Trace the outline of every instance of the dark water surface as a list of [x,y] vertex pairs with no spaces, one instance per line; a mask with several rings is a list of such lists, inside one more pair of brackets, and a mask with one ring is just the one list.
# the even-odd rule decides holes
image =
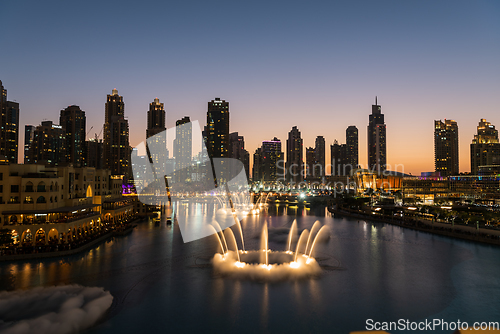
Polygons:
[[476,321],[500,321],[500,248],[413,231],[381,223],[374,223],[330,216],[323,208],[309,209],[269,207],[269,214],[247,218],[242,223],[247,249],[259,247],[258,235],[265,217],[269,222],[271,249],[285,250],[284,238],[273,238],[274,229],[289,227],[295,217],[300,230],[308,228],[317,220],[331,228],[331,237],[328,243],[319,245],[316,254],[321,264],[331,267],[319,278],[293,282],[267,283],[233,280],[215,276],[210,267],[205,265],[218,248],[218,242],[212,237],[184,244],[177,226],[155,225],[151,222],[142,223],[128,236],[115,238],[85,253],[60,259],[51,259],[0,264],[0,286],[2,290],[9,290],[66,284],[103,287],[112,293],[114,301],[107,319],[89,332],[94,333],[182,332],[195,331],[226,333],[285,332],[303,333],[318,332],[341,333],[365,329],[366,320],[383,321],[442,319],[446,321],[466,321],[471,325]]

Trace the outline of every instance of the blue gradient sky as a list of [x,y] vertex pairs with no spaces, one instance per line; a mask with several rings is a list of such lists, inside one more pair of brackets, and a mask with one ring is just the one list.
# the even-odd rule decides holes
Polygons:
[[470,171],[469,146],[479,119],[484,118],[500,127],[500,2],[496,1],[375,1],[323,2],[297,1],[249,2],[229,1],[125,2],[3,1],[0,10],[1,49],[0,56],[0,78],[8,92],[8,99],[20,102],[22,133],[26,124],[38,125],[43,119],[58,121],[60,110],[71,104],[78,104],[87,114],[87,129],[94,125],[91,135],[103,128],[105,98],[115,86],[124,97],[133,146],[144,140],[148,105],[156,96],[166,105],[168,127],[186,115],[205,125],[207,102],[217,96],[230,102],[231,129],[245,136],[246,147],[252,154],[261,141],[277,136],[285,143],[288,131],[295,125],[299,126],[306,146],[313,146],[316,135],[324,135],[329,148],[334,139],[345,142],[345,127],[355,124],[360,131],[360,163],[366,164],[366,128],[374,99],[377,94],[387,123],[389,164],[404,164],[406,172],[416,173],[433,170],[433,119],[454,119],[458,122],[460,138],[460,171]]

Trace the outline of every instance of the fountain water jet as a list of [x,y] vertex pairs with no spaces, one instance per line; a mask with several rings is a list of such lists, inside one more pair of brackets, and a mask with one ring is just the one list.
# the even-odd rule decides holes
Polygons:
[[228,250],[228,246],[224,235],[224,232],[220,226],[215,220],[213,223],[214,224],[218,225],[213,227],[217,230],[215,231],[217,231],[221,233],[222,238],[221,238],[223,241],[227,250]]
[[260,258],[260,262],[265,264],[267,267],[269,263],[268,250],[269,252],[268,245],[268,232],[267,223],[266,221],[262,229],[260,249],[262,253]]
[[[322,270],[315,258],[311,256],[320,237],[326,228],[321,227],[313,239],[307,229],[302,231],[297,242],[295,253],[291,252],[292,246],[293,236],[297,231],[297,224],[294,220],[290,231],[286,246],[287,250],[281,251],[271,251],[269,248],[269,234],[267,221],[262,227],[260,235],[260,246],[258,250],[243,251],[238,249],[235,235],[232,229],[228,228],[222,232],[223,239],[219,239],[219,243],[223,249],[223,240],[227,239],[226,246],[227,251],[214,254],[213,262],[214,271],[220,274],[234,278],[270,281],[293,280],[315,276],[321,274]],[[308,248],[306,242],[312,239],[311,248],[307,253]],[[227,242],[231,247],[231,251],[227,246]],[[300,252],[304,256],[298,256]],[[318,230],[317,226],[314,230]]]
[[[300,250],[300,246],[303,244],[305,239],[308,238],[309,234],[309,231],[307,230],[303,230],[303,231],[301,234],[297,243],[294,259],[294,261],[297,261],[297,257]],[[304,252],[305,254],[305,251]]]
[[313,236],[321,226],[320,222],[317,220],[316,220],[311,229],[310,232],[307,242],[306,247],[304,253],[305,254],[309,253],[308,252],[308,248],[310,244],[311,240]]
[[288,244],[287,251],[292,251],[291,244],[297,232],[297,222],[295,218],[291,226],[288,238]]
[[[232,230],[233,229],[228,228],[224,230],[224,234],[228,233],[227,234],[230,236],[226,239],[229,239],[233,241],[234,246],[235,250],[238,260],[239,263],[240,261],[240,257],[238,247],[236,241],[236,239]],[[229,249],[228,250],[229,252]]]
[[315,237],[310,250],[308,256],[311,257],[315,244],[319,237],[321,233],[322,232],[328,228],[326,226],[322,226],[319,230]]

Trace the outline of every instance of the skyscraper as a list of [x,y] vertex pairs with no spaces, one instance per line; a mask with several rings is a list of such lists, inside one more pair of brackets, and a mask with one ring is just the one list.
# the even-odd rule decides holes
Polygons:
[[323,136],[317,136],[315,142],[315,156],[314,173],[314,177],[317,178],[322,178],[326,175],[325,168],[325,140]]
[[480,166],[500,165],[500,145],[498,135],[498,130],[496,130],[494,125],[484,119],[481,119],[477,128],[477,133],[474,137],[470,146],[471,164],[471,174],[477,175]]
[[208,102],[207,123],[207,149],[208,153],[211,158],[216,158],[229,157],[229,103],[216,97],[215,100]]
[[308,179],[314,178],[314,166],[316,163],[316,159],[315,148],[309,147],[310,148],[306,148],[306,179],[310,180]]
[[[240,160],[245,168],[245,173],[248,180],[249,176],[249,152],[245,148],[244,137],[238,135],[238,132],[234,132],[230,134],[230,147],[229,152],[231,158]],[[237,171],[231,171],[230,175],[237,175]]]
[[2,161],[14,164],[18,162],[19,127],[19,105],[17,102],[7,101],[7,91],[3,86],[0,80],[0,161]]
[[131,149],[129,145],[129,129],[128,122],[124,116],[124,106],[123,97],[118,95],[118,91],[113,89],[112,94],[107,96],[107,101],[105,105],[104,141],[103,145],[104,167],[111,170],[112,175],[121,175],[130,176],[131,172],[130,158],[131,154]]
[[262,181],[262,148],[257,148],[253,156],[252,178],[252,182],[257,182]]
[[440,120],[435,120],[434,137],[435,161],[435,171],[440,173],[443,176],[458,175],[459,171],[459,155],[458,132],[458,128],[457,123],[453,120],[445,120],[445,123]]
[[346,130],[346,162],[345,160],[346,166],[346,175],[349,175],[352,169],[356,169],[359,163],[358,152],[358,130],[356,126],[349,126]]
[[25,125],[24,147],[24,164],[28,164],[32,163],[33,157],[31,149],[30,150],[33,140],[34,136],[35,126],[31,125]]
[[287,145],[286,168],[285,174],[286,176],[286,181],[292,184],[300,183],[303,179],[304,174],[303,170],[304,166],[303,155],[303,142],[300,131],[298,129],[295,125],[288,134]]
[[334,140],[334,144],[330,146],[331,152],[331,176],[342,176],[347,174],[346,160],[346,144],[339,144],[337,140]]
[[175,182],[189,182],[191,179],[190,172],[191,174],[192,154],[192,126],[190,122],[190,118],[187,116],[177,121],[176,122],[176,137],[174,141],[174,148],[175,170]]
[[73,164],[76,167],[81,167],[85,166],[86,152],[86,119],[85,112],[81,110],[79,106],[73,105],[63,110],[60,111],[60,124],[66,132],[66,144],[65,142],[67,156],[66,161]]
[[51,166],[67,165],[66,137],[66,133],[63,127],[55,124],[51,121],[43,121],[34,131],[33,140],[30,147],[32,160],[29,163],[38,164],[45,164]]
[[278,165],[279,163],[283,163],[283,153],[281,150],[281,142],[278,138],[274,137],[271,141],[263,141],[261,149],[261,163],[260,167],[261,179],[263,181],[269,182],[273,182],[277,181],[281,175],[279,174]]
[[369,124],[367,128],[368,132],[368,169],[379,172],[385,171],[387,162],[386,149],[386,126],[384,122],[384,116],[381,112],[381,106],[377,104],[377,97],[374,105],[372,105],[372,113],[369,117]]
[[331,152],[331,163],[332,167],[331,174],[333,176],[346,176],[350,175],[352,170],[358,168],[358,129],[354,126],[349,126],[346,130],[346,144],[339,144],[337,140],[335,140],[333,145],[330,146]]
[[[147,124],[146,137],[149,143],[153,142],[154,149],[150,149],[149,144],[147,148],[150,159],[154,166],[159,166],[160,169],[165,170],[166,161],[167,159],[166,136],[166,125],[165,127],[166,119],[166,114],[164,108],[164,104],[159,102],[159,98],[155,98],[153,102],[149,104],[149,109],[147,115]],[[152,137],[155,139],[148,139]]]

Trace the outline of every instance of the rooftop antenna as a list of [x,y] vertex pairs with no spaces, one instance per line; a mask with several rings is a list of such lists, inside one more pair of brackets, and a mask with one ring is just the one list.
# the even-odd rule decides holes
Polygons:
[[377,99],[377,95],[376,98],[376,105],[378,105]]

